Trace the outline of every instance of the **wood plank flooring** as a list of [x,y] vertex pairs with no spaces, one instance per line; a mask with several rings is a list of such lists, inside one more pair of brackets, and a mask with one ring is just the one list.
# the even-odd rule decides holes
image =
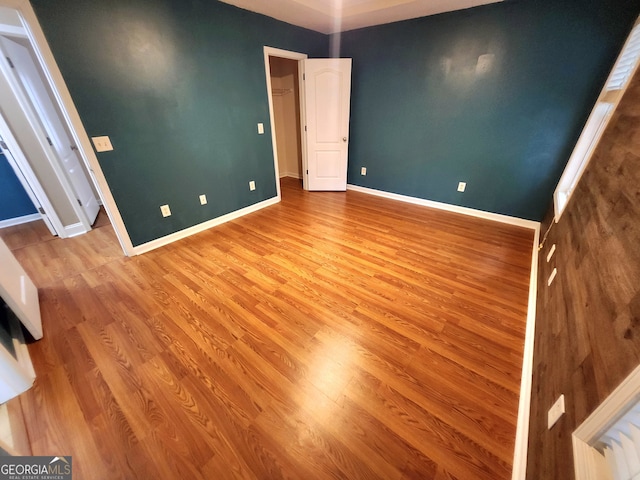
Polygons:
[[533,233],[528,230],[377,198],[359,193],[305,193],[296,180],[284,178],[282,203],[138,257],[123,258],[110,225],[80,237],[11,244],[15,254],[40,288],[45,338],[29,346],[38,377],[35,386],[20,398],[34,455],[72,455],[76,479],[111,479],[241,478],[246,479],[505,479],[510,478],[518,400]]

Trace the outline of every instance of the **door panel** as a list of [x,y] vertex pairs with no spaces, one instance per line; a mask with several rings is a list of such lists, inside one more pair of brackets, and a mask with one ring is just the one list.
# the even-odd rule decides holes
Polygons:
[[5,55],[10,58],[14,66],[13,71],[22,86],[50,140],[53,149],[62,166],[91,225],[94,222],[99,210],[99,205],[83,168],[72,138],[67,131],[58,111],[53,102],[49,92],[27,48],[5,37],[0,36],[0,44]]
[[0,295],[20,320],[26,328],[36,340],[42,338],[43,334],[40,312],[38,291],[34,284],[4,242],[0,239],[0,264],[2,267],[0,270]]
[[340,178],[342,171],[343,156],[341,150],[327,151],[318,151],[316,156],[317,162],[317,177],[320,179],[333,179]]
[[351,76],[351,59],[308,59],[304,61],[305,77],[305,96],[307,149],[306,153],[307,163],[307,184],[309,190],[346,191],[348,150]]

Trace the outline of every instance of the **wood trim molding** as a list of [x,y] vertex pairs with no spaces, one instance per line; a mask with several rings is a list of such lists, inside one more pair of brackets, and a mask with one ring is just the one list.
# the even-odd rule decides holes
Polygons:
[[414,204],[467,215],[499,222],[531,229],[535,230],[539,230],[540,226],[539,222],[484,211],[465,207],[408,196],[393,193],[369,188],[351,184],[347,184],[347,189],[354,191],[373,195]]
[[142,254],[203,231],[241,217],[280,202],[280,195],[272,198],[244,208],[213,219],[157,239],[140,245],[133,248],[133,254],[138,255]]

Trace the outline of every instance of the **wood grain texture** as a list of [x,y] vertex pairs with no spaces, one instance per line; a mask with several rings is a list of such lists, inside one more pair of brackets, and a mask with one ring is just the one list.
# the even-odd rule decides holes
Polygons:
[[532,231],[355,193],[304,193],[298,181],[284,178],[282,203],[135,258],[122,258],[111,227],[101,227],[81,237],[25,245],[13,250],[41,290],[45,338],[29,346],[38,376],[34,388],[21,397],[34,454],[73,454],[77,478],[216,478],[506,479],[510,477],[527,306]]
[[[531,416],[527,479],[573,478],[571,434],[640,362],[640,73],[636,74],[625,95],[622,99],[559,223],[553,226],[540,256]],[[547,430],[547,412],[560,394],[564,394],[567,412],[551,431]],[[558,272],[553,284],[548,288],[546,282],[554,267]],[[546,261],[547,253],[554,243],[558,247],[550,262]],[[552,219],[551,210],[543,227],[544,232]]]

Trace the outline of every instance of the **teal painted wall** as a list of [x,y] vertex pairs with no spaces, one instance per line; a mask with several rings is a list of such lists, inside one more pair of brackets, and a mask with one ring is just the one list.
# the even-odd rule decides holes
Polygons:
[[[342,56],[353,58],[349,183],[538,221],[545,212],[558,179],[603,82],[640,8],[640,0],[568,0],[561,2],[513,0],[493,5],[344,33],[340,39]],[[263,58],[263,45],[308,53],[312,57],[327,56],[332,38],[210,0],[65,0],[31,0],[89,135],[110,135],[115,151],[97,154],[134,246],[273,197],[276,193]],[[485,74],[475,73],[479,55],[492,54],[494,60]],[[164,220],[158,207],[169,203],[174,215]],[[455,192],[458,180],[468,183],[465,194]],[[265,123],[265,135],[256,135],[256,123]],[[208,206],[199,206],[198,194],[208,196]],[[256,192],[247,190],[249,179],[257,182]],[[367,177],[359,176],[360,166],[368,167]]]
[[[557,182],[608,73],[640,9],[638,0],[580,0],[550,1],[528,0],[505,2],[467,10],[348,32],[341,35],[341,56],[353,58],[352,100],[348,182],[366,187],[540,221],[550,202]],[[475,73],[479,55],[494,55],[492,67],[484,74]],[[456,192],[458,181],[467,181],[467,189],[464,195]],[[360,166],[367,166],[367,176],[360,176]]]
[[38,213],[36,209],[15,174],[4,154],[0,153],[0,221]]
[[[306,53],[310,56],[328,56],[328,37],[212,0],[31,0],[34,8],[89,136],[109,135],[115,151],[96,154],[135,246],[273,197],[276,191],[263,55],[264,45]],[[170,204],[172,216],[165,219],[160,214],[161,204]],[[200,207],[198,195],[207,194],[208,204]],[[258,122],[265,123],[265,135],[257,135]],[[256,180],[257,189],[251,193],[247,187],[250,180]]]

